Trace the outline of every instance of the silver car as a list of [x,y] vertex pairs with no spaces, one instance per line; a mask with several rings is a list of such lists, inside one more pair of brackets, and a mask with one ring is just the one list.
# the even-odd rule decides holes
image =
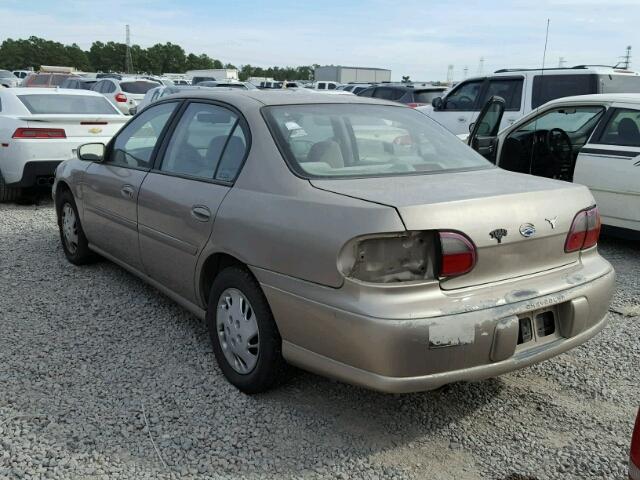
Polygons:
[[321,95],[300,91],[201,91],[168,96],[139,113],[106,145],[89,143],[79,148],[78,158],[60,164],[53,189],[63,249],[70,263],[84,264],[98,255],[115,262],[152,285],[207,322],[217,362],[227,379],[245,393],[263,392],[280,380],[287,363],[358,385],[386,392],[407,392],[433,389],[450,382],[491,377],[544,360],[585,342],[603,328],[614,284],[613,268],[597,252],[600,217],[587,187],[505,171],[491,164],[429,118],[403,105],[369,98]]

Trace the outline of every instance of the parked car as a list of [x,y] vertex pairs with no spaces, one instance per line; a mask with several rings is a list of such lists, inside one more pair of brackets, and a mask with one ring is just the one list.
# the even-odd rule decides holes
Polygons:
[[21,80],[17,77],[11,72],[7,70],[0,70],[0,87],[13,88],[17,87],[21,84]]
[[25,77],[21,85],[23,87],[50,88],[58,87],[64,80],[72,76],[71,74],[63,73],[32,73]]
[[489,76],[472,78],[462,81],[444,96],[433,100],[431,105],[419,107],[420,111],[430,116],[455,134],[469,134],[469,124],[474,123],[481,109],[492,96],[500,96],[506,100],[506,108],[500,128],[505,128],[536,108],[551,100],[563,97],[601,93],[640,93],[640,73],[612,67],[582,65],[570,68],[554,68],[542,70],[509,69],[499,70]]
[[101,78],[92,88],[92,90],[101,93],[125,115],[131,114],[131,110],[136,108],[139,102],[142,101],[147,91],[160,85],[158,82],[152,81],[145,79],[126,78],[122,80],[108,78]]
[[640,94],[599,94],[563,98],[551,101],[498,133],[498,127],[507,104],[503,99],[495,98],[489,102],[478,118],[468,142],[477,151],[503,169],[582,184],[590,188],[596,200],[605,225],[626,235],[638,236],[640,232]]
[[635,426],[633,432],[630,450],[629,469],[629,480],[640,480],[640,407],[636,417]]
[[76,89],[91,90],[93,86],[97,83],[98,79],[94,78],[88,78],[76,76],[66,78],[60,85],[60,88]]
[[204,81],[198,83],[197,86],[204,87],[214,87],[233,88],[243,90],[255,90],[258,88],[252,84],[248,82],[230,81]]
[[33,71],[29,70],[16,70],[11,73],[15,74],[13,75],[20,79],[23,79],[30,74],[34,73]]
[[375,85],[373,84],[349,84],[345,85],[341,85],[337,87],[337,90],[343,90],[357,95],[358,94],[364,90],[365,90]]
[[437,86],[415,88],[409,85],[385,85],[383,84],[364,89],[356,94],[360,96],[377,98],[394,101],[406,104],[411,107],[414,108],[430,104],[433,99],[441,95],[447,88]]
[[143,99],[138,104],[133,113],[136,113],[141,111],[149,105],[167,96],[189,90],[198,90],[210,88],[205,86],[197,85],[175,85],[173,86],[159,86],[148,90]]
[[312,84],[311,88],[313,88],[319,90],[335,90],[339,85],[340,87],[340,83],[332,81],[317,81]]
[[[60,164],[53,191],[63,249],[69,262],[82,265],[98,253],[143,278],[207,322],[217,362],[227,379],[245,393],[264,391],[280,379],[284,361],[345,381],[386,392],[409,392],[436,388],[449,382],[490,377],[542,361],[585,342],[604,328],[614,284],[614,269],[596,251],[600,217],[587,187],[497,169],[429,118],[404,105],[354,96],[296,92],[210,90],[184,92],[150,105],[123,128],[107,146],[96,142],[79,147],[78,158]],[[553,227],[544,219],[556,217]]]
[[26,88],[0,89],[0,201],[8,201],[16,199],[23,188],[52,186],[55,167],[62,161],[75,156],[75,149],[81,144],[92,141],[107,142],[114,133],[123,125],[127,118],[122,115],[103,97],[95,93],[82,90],[61,90]]

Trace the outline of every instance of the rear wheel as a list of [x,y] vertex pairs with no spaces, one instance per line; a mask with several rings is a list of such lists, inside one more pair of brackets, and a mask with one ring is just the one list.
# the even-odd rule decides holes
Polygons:
[[20,189],[18,188],[8,187],[5,182],[4,177],[0,171],[0,202],[6,202],[15,201],[20,195]]
[[64,190],[57,199],[57,205],[58,221],[62,246],[66,257],[72,263],[76,265],[82,265],[90,262],[95,259],[95,255],[88,247],[88,242],[84,234],[73,195],[69,190]]
[[268,390],[283,378],[286,366],[281,353],[282,341],[267,301],[257,282],[247,270],[236,266],[225,269],[217,275],[212,285],[206,319],[217,363],[228,381],[245,393],[252,394]]

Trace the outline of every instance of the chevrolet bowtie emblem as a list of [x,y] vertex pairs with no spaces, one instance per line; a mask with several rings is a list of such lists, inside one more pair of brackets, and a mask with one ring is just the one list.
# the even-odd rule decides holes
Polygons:
[[102,132],[102,129],[97,127],[96,127],[89,129],[89,132],[93,134],[98,134]]

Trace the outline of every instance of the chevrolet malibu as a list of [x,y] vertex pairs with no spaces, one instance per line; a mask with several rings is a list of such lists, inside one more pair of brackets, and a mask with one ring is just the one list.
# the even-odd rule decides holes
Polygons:
[[583,343],[603,329],[614,282],[614,270],[597,252],[600,216],[587,187],[498,169],[423,114],[399,104],[355,96],[325,96],[299,91],[201,91],[171,95],[140,112],[106,145],[96,143],[80,146],[77,158],[60,164],[53,190],[64,254],[76,266],[101,256],[122,266],[206,321],[219,368],[231,383],[248,394],[264,391],[282,379],[286,363],[347,382],[385,392],[407,392],[433,389],[449,382],[488,378],[545,360]]

